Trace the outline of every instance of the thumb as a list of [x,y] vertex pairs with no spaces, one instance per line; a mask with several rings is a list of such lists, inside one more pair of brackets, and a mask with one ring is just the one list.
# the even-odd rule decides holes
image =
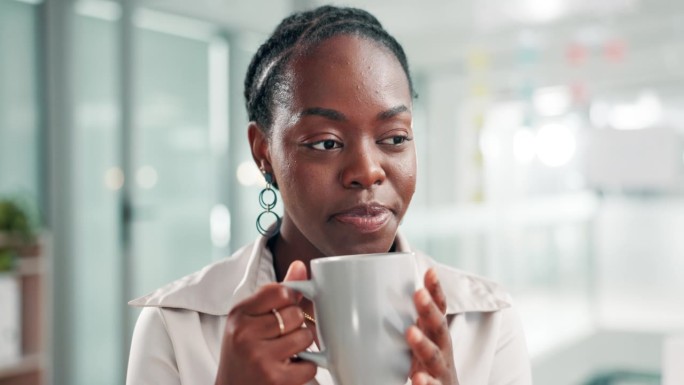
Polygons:
[[308,275],[306,267],[304,263],[300,260],[296,260],[291,263],[286,274],[284,281],[299,281],[308,279]]

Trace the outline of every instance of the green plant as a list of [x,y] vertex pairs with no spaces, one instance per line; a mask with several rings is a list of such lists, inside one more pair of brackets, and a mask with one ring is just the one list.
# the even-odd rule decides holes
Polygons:
[[36,238],[35,222],[31,217],[31,211],[27,204],[15,199],[0,199],[0,232],[23,243],[32,243]]
[[16,266],[17,259],[19,255],[23,255],[30,254],[31,247],[35,247],[36,241],[36,222],[31,214],[30,205],[24,201],[17,199],[0,199],[0,272],[13,270]]
[[0,248],[0,272],[13,270],[15,266],[16,255],[11,249],[7,248]]

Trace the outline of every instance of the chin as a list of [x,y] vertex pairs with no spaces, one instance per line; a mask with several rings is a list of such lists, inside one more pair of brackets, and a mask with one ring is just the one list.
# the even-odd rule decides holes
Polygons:
[[326,255],[331,256],[367,254],[384,253],[388,252],[394,243],[395,235],[390,236],[380,236],[362,237],[359,239],[347,239],[330,248],[332,253],[325,253]]

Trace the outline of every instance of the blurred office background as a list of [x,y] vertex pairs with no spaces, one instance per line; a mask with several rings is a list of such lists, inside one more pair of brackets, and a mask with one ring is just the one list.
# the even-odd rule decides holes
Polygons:
[[[512,0],[432,0],[422,2],[353,0],[341,3],[369,9],[406,48],[419,96],[413,109],[419,160],[419,186],[402,230],[412,243],[445,263],[499,280],[513,293],[527,333],[536,385],[630,384],[674,384],[665,352],[677,344],[673,337],[684,332],[684,22],[684,3],[678,0]],[[248,150],[242,92],[244,73],[253,53],[278,22],[291,12],[323,4],[317,0],[268,1],[184,0],[0,0],[0,196],[24,208],[37,231],[37,245],[0,272],[0,347],[0,384],[123,384],[128,346],[137,311],[126,306],[127,301],[225,256],[256,237],[257,194],[263,183]]]

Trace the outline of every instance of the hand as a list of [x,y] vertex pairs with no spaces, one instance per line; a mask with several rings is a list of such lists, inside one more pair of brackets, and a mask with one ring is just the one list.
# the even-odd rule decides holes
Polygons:
[[[304,320],[303,314],[298,304],[300,297],[294,291],[278,284],[270,284],[263,287],[256,293],[234,307],[228,315],[223,337],[218,373],[215,384],[220,385],[261,384],[302,385],[314,378],[317,368],[313,363],[292,360],[293,355],[307,349],[313,343],[313,336],[310,329],[302,327]],[[300,280],[307,279],[306,267],[302,262],[296,261],[290,265],[285,280]],[[284,327],[282,335],[278,320],[271,309],[276,309],[282,318]]]
[[417,325],[409,328],[406,333],[406,339],[412,351],[412,365],[410,377],[413,385],[459,385],[455,370],[451,338],[445,316],[446,310],[446,299],[440,284],[435,270],[431,268],[426,273],[424,277],[424,288],[417,291],[414,296],[414,301],[418,314]]

